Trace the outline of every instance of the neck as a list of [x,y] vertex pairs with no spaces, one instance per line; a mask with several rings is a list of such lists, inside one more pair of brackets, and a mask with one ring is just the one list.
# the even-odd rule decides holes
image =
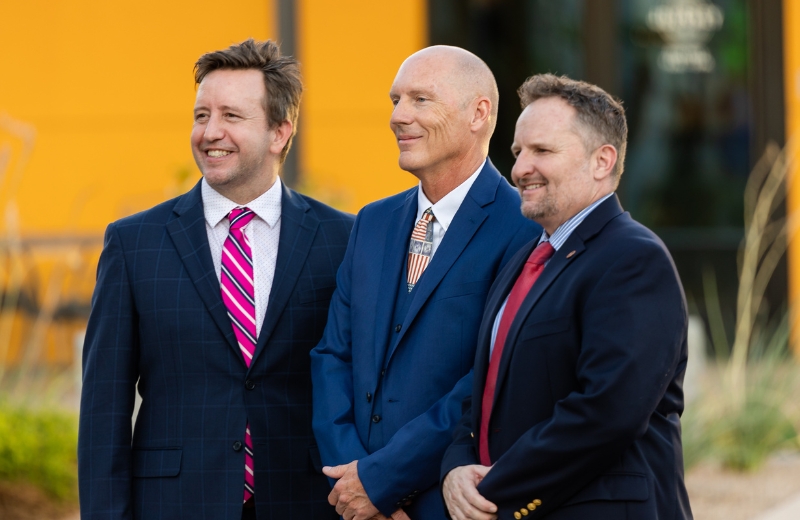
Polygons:
[[245,206],[268,191],[275,183],[278,176],[277,171],[272,174],[263,176],[241,185],[233,185],[211,186],[220,194],[239,205]]
[[436,203],[468,179],[478,168],[487,157],[482,154],[479,156],[465,157],[459,158],[458,162],[449,162],[446,166],[430,172],[421,172],[418,174],[413,172],[420,180],[424,194],[432,203]]

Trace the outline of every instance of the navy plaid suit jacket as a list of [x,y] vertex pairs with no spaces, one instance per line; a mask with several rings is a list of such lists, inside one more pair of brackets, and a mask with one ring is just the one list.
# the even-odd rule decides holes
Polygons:
[[[322,335],[338,268],[345,251],[354,218],[283,187],[280,242],[275,275],[253,362],[248,370],[237,345],[222,299],[208,244],[199,182],[189,193],[112,224],[107,229],[85,342],[78,454],[81,515],[83,519],[241,519],[242,511],[244,453],[241,447],[246,421],[250,420],[254,452],[257,518],[337,518],[326,498],[330,488],[322,473],[319,455],[311,430],[311,388],[308,354]],[[137,382],[142,403],[133,432],[131,422]]]

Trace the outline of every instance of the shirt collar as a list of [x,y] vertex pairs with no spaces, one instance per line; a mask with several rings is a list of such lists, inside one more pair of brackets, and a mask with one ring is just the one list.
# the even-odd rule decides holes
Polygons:
[[603,202],[614,194],[613,192],[594,202],[566,221],[556,229],[553,235],[548,235],[544,229],[539,242],[549,241],[556,251],[564,244],[571,234],[593,210]]
[[447,194],[435,204],[431,203],[424,193],[420,182],[418,190],[418,200],[417,221],[421,218],[423,213],[426,209],[431,208],[436,220],[442,227],[446,231],[467,194],[485,165],[487,160],[484,160],[473,174],[458,186]]
[[[245,206],[252,211],[271,228],[275,227],[281,217],[282,185],[281,180],[278,176],[271,188]],[[228,216],[231,210],[243,206],[226,198],[210,186],[204,177],[201,182],[201,191],[204,207],[204,213],[206,221],[212,228],[217,226],[222,220]]]

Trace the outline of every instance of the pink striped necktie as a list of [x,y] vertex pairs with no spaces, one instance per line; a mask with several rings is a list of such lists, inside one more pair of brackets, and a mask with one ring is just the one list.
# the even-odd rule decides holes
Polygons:
[[[229,215],[230,226],[228,236],[223,246],[221,266],[221,293],[240,349],[248,369],[255,351],[257,337],[254,288],[254,274],[251,247],[244,233],[244,227],[254,218],[255,213],[245,207],[233,209]],[[254,495],[254,482],[253,447],[248,421],[245,433],[245,468],[244,503]]]
[[433,228],[432,223],[435,218],[432,212],[432,208],[427,208],[411,233],[407,265],[407,282],[408,292],[411,292],[430,262],[432,254],[433,236]]

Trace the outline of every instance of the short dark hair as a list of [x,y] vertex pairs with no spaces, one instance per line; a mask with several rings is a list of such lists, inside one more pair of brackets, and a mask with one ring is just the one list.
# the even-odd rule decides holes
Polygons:
[[270,128],[280,125],[285,120],[292,121],[292,134],[281,153],[281,163],[286,158],[296,131],[303,86],[297,60],[290,56],[282,56],[279,47],[270,40],[259,42],[251,38],[226,49],[208,53],[201,56],[195,64],[194,71],[196,84],[199,85],[208,74],[216,70],[241,70],[254,69],[262,72],[266,91],[264,106]]
[[[622,102],[595,85],[582,81],[574,80],[566,76],[557,76],[549,73],[531,76],[519,87],[518,92],[523,109],[538,99],[552,97],[560,97],[576,110],[578,120],[599,142],[594,145],[611,144],[616,148],[618,156],[612,175],[618,180],[622,173],[627,145],[627,123]],[[584,143],[589,145],[594,143]]]

